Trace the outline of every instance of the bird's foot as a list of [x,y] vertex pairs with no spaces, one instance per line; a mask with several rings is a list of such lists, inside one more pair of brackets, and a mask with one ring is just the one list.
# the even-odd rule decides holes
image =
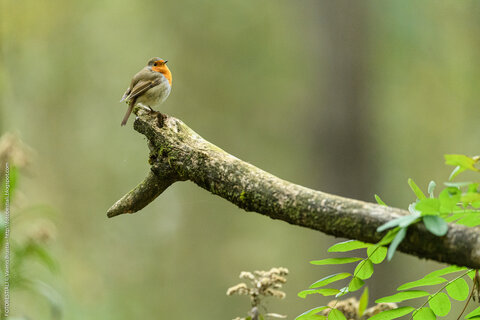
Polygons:
[[143,103],[138,103],[137,106],[147,111],[151,112],[155,112],[150,106],[142,104]]

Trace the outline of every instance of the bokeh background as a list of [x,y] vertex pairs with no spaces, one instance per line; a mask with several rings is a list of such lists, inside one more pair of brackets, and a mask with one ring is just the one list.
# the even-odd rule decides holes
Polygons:
[[[51,207],[49,218],[56,232],[48,247],[59,264],[59,272],[53,274],[35,262],[28,267],[26,276],[42,279],[61,293],[62,319],[231,319],[250,310],[247,297],[226,297],[226,289],[238,282],[239,271],[283,266],[290,269],[286,300],[267,302],[268,311],[287,314],[290,319],[311,308],[330,301],[319,296],[300,299],[295,294],[333,270],[310,265],[308,261],[326,257],[326,248],[338,239],[244,211],[188,182],[175,184],[139,214],[106,219],[106,209],[145,177],[149,167],[146,140],[132,129],[132,118],[126,128],[119,125],[127,106],[118,102],[132,77],[153,55],[168,59],[173,75],[173,91],[161,111],[180,118],[205,138],[238,157],[287,180],[319,190],[370,201],[376,192],[390,205],[405,208],[414,198],[406,183],[409,176],[425,189],[430,180],[446,181],[450,170],[443,163],[443,153],[478,154],[480,82],[480,5],[479,1],[344,1],[247,1],[243,0],[119,1],[0,0],[0,133],[13,132],[34,149],[29,167],[22,173],[16,207],[40,204]],[[417,278],[438,265],[398,253],[394,262],[377,267],[376,276],[369,283],[372,299],[394,292],[398,284]],[[11,315],[40,319],[52,319],[48,301],[20,288],[11,293]],[[12,224],[12,238],[21,232]],[[35,227],[36,218],[25,224]]]

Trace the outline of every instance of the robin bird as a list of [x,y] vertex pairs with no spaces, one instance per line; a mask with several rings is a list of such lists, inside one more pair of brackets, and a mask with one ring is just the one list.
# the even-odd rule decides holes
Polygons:
[[123,127],[127,122],[129,117],[135,105],[137,104],[143,107],[148,107],[152,112],[152,107],[158,106],[165,101],[171,92],[172,82],[172,75],[166,64],[167,60],[156,57],[149,60],[146,67],[139,71],[132,79],[129,87],[124,94],[120,102],[127,101],[128,103],[128,108],[121,124]]

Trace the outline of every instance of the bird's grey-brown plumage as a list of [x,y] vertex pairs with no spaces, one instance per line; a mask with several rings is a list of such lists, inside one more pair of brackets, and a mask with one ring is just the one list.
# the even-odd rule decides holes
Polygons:
[[134,76],[129,87],[124,94],[120,102],[127,100],[129,102],[129,106],[122,122],[122,126],[125,125],[133,109],[134,106],[138,101],[149,106],[163,102],[170,93],[170,85],[167,79],[162,73],[152,70],[152,67],[156,61],[164,61],[159,58],[151,58],[146,66]]

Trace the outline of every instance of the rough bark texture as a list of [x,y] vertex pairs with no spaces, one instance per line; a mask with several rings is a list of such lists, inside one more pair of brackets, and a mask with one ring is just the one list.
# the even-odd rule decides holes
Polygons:
[[[149,142],[151,171],[145,180],[112,206],[107,213],[108,217],[135,212],[143,208],[176,181],[190,180],[205,189],[228,200],[246,211],[254,211],[275,219],[283,220],[289,223],[317,230],[333,236],[355,239],[375,244],[383,235],[376,232],[377,227],[388,221],[403,215],[408,215],[407,211],[332,195],[300,186],[281,179],[235,157],[205,140],[178,119],[160,114],[139,110],[134,126],[135,130],[145,135]],[[443,237],[437,237],[427,231],[421,223],[410,227],[407,236],[400,246],[398,250],[420,257],[480,269],[480,240],[478,229],[464,227],[459,225],[450,225],[447,235]]]

